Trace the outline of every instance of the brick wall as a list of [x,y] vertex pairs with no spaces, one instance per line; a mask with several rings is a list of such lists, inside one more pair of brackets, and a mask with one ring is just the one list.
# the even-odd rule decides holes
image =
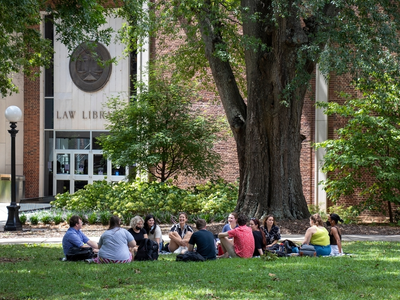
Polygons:
[[[37,77],[33,80],[25,76],[24,81],[24,155],[23,166],[25,178],[25,197],[30,198],[39,196],[39,169],[40,147],[40,81]],[[35,71],[39,72],[39,68]]]
[[314,149],[312,145],[315,141],[315,73],[310,83],[310,90],[308,91],[304,100],[304,103],[301,121],[301,129],[300,133],[305,136],[305,140],[302,143],[302,147],[300,161],[301,174],[303,187],[303,192],[306,200],[308,204],[312,204],[314,199],[315,177],[315,164],[314,157],[315,153]]

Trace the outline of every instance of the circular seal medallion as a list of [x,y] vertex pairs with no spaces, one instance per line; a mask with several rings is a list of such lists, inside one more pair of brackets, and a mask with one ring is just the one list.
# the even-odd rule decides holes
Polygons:
[[[70,60],[69,67],[71,79],[78,88],[86,92],[95,92],[103,88],[107,83],[110,77],[112,71],[112,67],[111,63],[104,64],[104,62],[109,61],[111,58],[107,49],[101,43],[95,43],[95,48],[91,50],[88,47],[86,43],[81,43],[74,51]],[[103,64],[99,65],[97,60],[100,60]]]

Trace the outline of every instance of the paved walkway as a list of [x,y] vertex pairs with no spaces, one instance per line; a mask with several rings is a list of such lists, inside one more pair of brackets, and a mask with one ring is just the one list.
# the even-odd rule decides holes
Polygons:
[[[20,238],[6,238],[0,239],[0,245],[11,244],[32,244],[37,243],[35,244],[46,243],[61,243],[63,237],[48,238],[42,237],[44,238],[28,238],[22,237]],[[343,235],[342,238],[343,241],[391,241],[400,242],[400,235]],[[282,240],[289,239],[295,241],[300,242],[304,239],[304,235],[282,235]],[[163,235],[163,242],[169,242],[168,235]],[[98,241],[100,237],[89,237],[91,240]]]
[[[28,244],[53,243],[61,243],[63,237],[47,238],[35,238],[21,237],[19,238],[6,238],[0,239],[0,245],[9,244]],[[400,235],[343,235],[342,238],[343,241],[391,241],[400,242]],[[7,211],[6,204],[0,203],[0,231],[3,231],[7,218]],[[299,242],[303,241],[304,235],[282,235],[282,240],[287,239]],[[163,235],[163,242],[169,242],[169,239],[168,235]],[[98,241],[99,237],[88,237],[93,240]]]

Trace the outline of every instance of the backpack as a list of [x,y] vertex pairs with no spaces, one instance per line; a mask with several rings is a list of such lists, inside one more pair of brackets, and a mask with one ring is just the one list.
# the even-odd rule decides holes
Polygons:
[[182,261],[186,262],[193,261],[204,261],[206,260],[202,255],[197,252],[192,251],[188,251],[183,254],[178,254],[176,258],[176,261]]
[[82,248],[76,247],[71,247],[68,251],[66,255],[66,260],[69,261],[82,261],[86,259],[90,259],[93,258],[94,254],[92,248],[88,247],[80,247]]
[[298,253],[298,246],[293,241],[289,240],[285,240],[278,244],[275,244],[273,248],[266,251],[268,251],[274,253],[278,255],[278,257],[282,257],[291,256],[292,253]]
[[158,249],[158,245],[155,241],[148,239],[143,239],[140,243],[139,247],[134,259],[136,261],[157,260],[158,260],[158,254],[159,256]]

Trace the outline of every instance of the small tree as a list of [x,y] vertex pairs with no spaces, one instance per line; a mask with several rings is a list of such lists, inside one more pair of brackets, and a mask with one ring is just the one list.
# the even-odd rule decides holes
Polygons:
[[215,143],[221,139],[222,122],[212,116],[193,109],[192,104],[198,100],[192,88],[179,82],[176,79],[154,74],[149,88],[142,84],[138,87],[141,92],[128,103],[118,97],[112,98],[108,101],[107,105],[110,111],[107,118],[110,123],[106,127],[111,133],[100,138],[100,142],[104,150],[105,155],[118,165],[131,165],[136,163],[138,169],[147,171],[162,182],[181,174],[198,178],[204,178],[212,176],[216,171],[220,170],[222,164],[220,155],[213,148]]
[[360,99],[353,99],[348,95],[344,104],[333,103],[319,104],[319,106],[325,108],[325,113],[329,115],[337,114],[348,119],[347,125],[337,131],[338,138],[317,144],[317,148],[326,148],[326,153],[322,170],[326,172],[335,172],[325,181],[319,184],[323,184],[328,196],[335,202],[343,195],[359,194],[367,199],[360,204],[361,209],[377,210],[385,213],[384,203],[387,203],[391,222],[393,222],[391,203],[400,204],[400,82],[389,75],[373,74],[369,80],[364,80],[357,83],[356,87],[362,92],[364,97]]

